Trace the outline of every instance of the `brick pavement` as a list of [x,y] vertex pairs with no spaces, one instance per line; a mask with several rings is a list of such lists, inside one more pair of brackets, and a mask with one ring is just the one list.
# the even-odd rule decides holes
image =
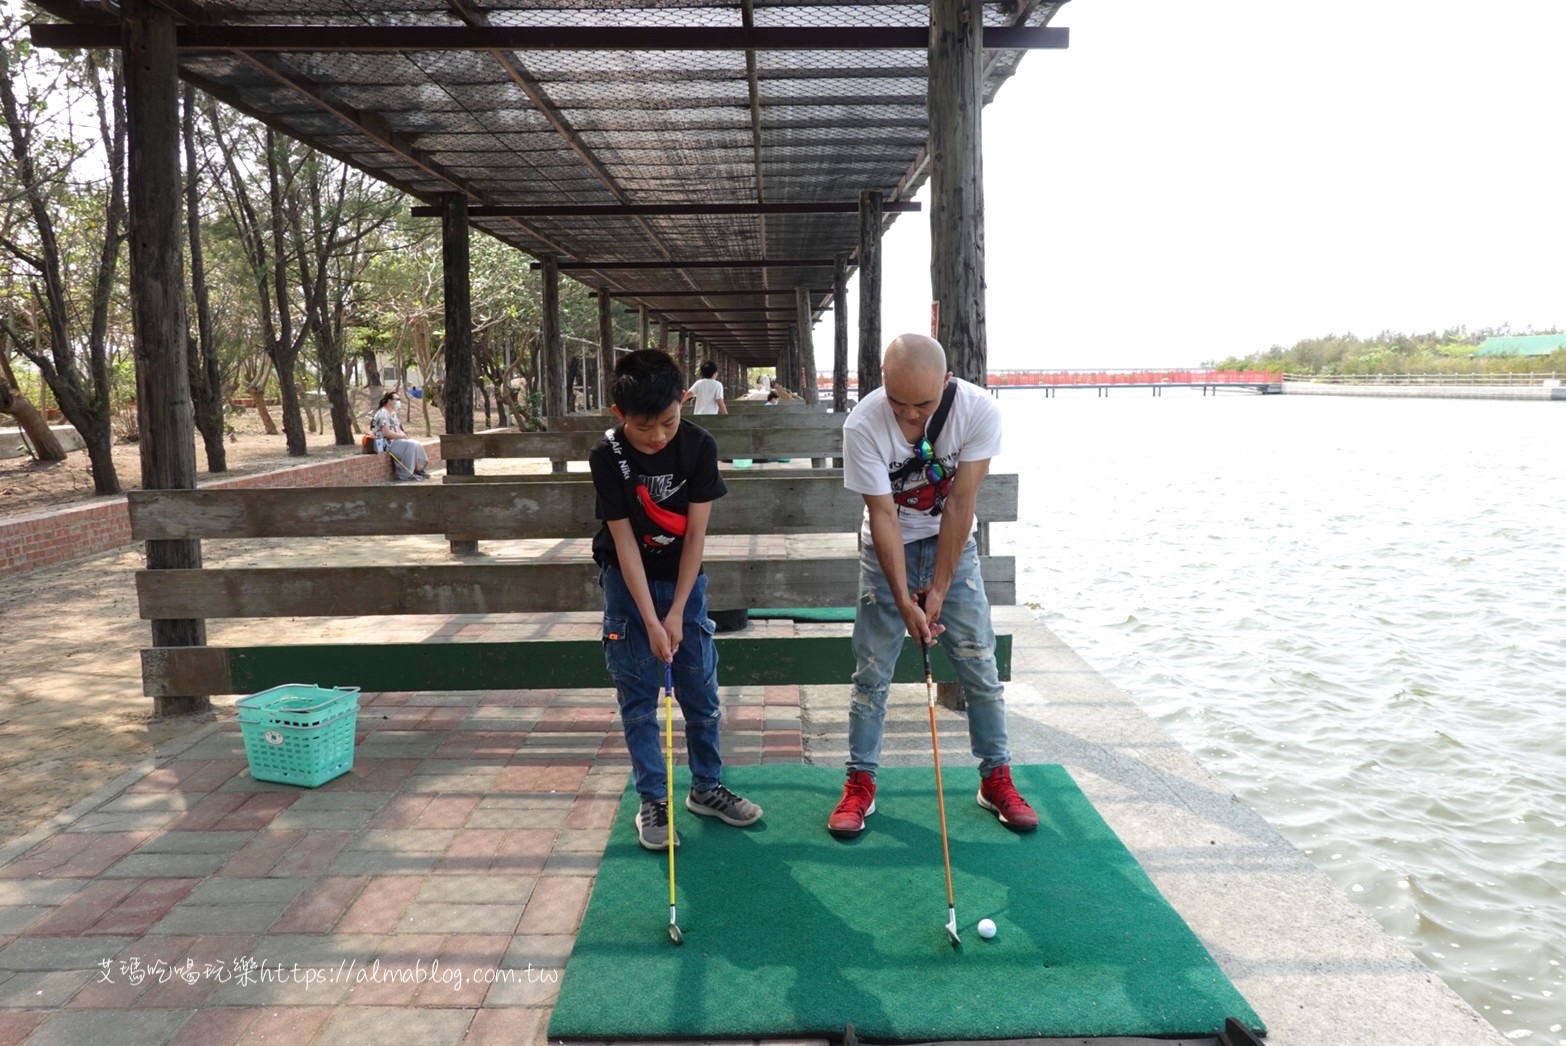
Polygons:
[[[45,828],[0,853],[0,1045],[112,1041],[119,1044],[333,1043],[540,1043],[629,770],[609,690],[372,693],[361,700],[354,771],[313,791],[252,780],[236,723],[212,724],[142,773],[127,775]],[[798,687],[724,689],[723,746],[732,764],[802,760]]]

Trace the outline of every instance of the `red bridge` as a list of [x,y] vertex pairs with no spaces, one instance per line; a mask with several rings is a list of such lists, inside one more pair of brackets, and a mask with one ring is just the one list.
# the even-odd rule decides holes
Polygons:
[[997,396],[1002,389],[1044,389],[1048,396],[1063,388],[1095,388],[1102,397],[1117,388],[1150,389],[1155,397],[1168,388],[1200,388],[1205,396],[1210,389],[1215,395],[1221,388],[1269,394],[1282,393],[1283,372],[1214,370],[1206,369],[1117,369],[1113,370],[1066,370],[1048,371],[1004,370],[988,372],[987,382],[991,392]]

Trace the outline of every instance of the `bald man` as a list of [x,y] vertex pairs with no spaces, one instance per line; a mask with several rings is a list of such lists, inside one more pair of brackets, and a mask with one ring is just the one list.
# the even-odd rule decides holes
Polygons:
[[861,531],[860,590],[853,635],[856,664],[851,695],[848,771],[842,799],[829,817],[828,830],[838,837],[856,837],[873,811],[888,688],[905,633],[924,643],[939,641],[946,648],[966,694],[970,740],[981,778],[976,801],[1015,832],[1036,829],[1038,817],[1011,781],[1003,692],[994,657],[995,640],[974,538],[976,496],[1001,443],[1000,407],[982,388],[950,376],[943,347],[931,337],[905,333],[892,341],[883,358],[883,386],[866,395],[847,418],[843,430],[845,487],[863,495],[867,507]]

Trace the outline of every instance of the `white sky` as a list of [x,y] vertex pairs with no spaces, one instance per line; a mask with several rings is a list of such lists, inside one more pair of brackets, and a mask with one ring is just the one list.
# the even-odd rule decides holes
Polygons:
[[[1030,53],[984,114],[988,350],[991,368],[1189,365],[1330,333],[1411,332],[1508,324],[1517,332],[1566,323],[1566,0],[1363,0],[1327,6],[1265,0],[1073,0],[1051,24],[1072,29],[1070,50]],[[929,330],[928,215],[900,215],[883,244],[883,333]],[[817,365],[830,372],[831,313],[816,330]],[[849,285],[850,368],[857,353],[857,281]]]

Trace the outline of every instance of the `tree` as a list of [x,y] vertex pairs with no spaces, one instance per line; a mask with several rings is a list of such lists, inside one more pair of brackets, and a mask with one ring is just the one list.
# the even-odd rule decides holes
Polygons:
[[[58,462],[66,459],[66,452],[43,415],[21,392],[3,345],[0,345],[0,414],[7,414],[15,418],[37,460]],[[9,319],[0,321],[9,324]]]
[[185,159],[185,188],[190,277],[195,330],[187,356],[195,426],[202,436],[209,472],[226,472],[226,450],[223,440],[226,401],[214,339],[201,230],[202,224],[200,183],[206,169],[197,150],[194,88],[187,85],[183,92],[181,127]]
[[[45,56],[32,51],[18,35],[22,25],[8,14],[0,41],[0,102],[8,132],[0,179],[13,188],[0,205],[24,209],[26,220],[0,220],[6,233],[0,247],[22,270],[7,288],[26,282],[26,303],[18,293],[7,293],[4,331],[12,346],[40,370],[64,416],[81,433],[91,462],[95,494],[106,495],[121,492],[112,457],[111,364],[108,347],[110,312],[125,229],[125,123],[117,51]],[[73,123],[79,112],[96,117],[95,137],[78,136]],[[102,164],[103,174],[97,179],[79,178],[89,154]],[[73,289],[86,288],[85,299]]]

